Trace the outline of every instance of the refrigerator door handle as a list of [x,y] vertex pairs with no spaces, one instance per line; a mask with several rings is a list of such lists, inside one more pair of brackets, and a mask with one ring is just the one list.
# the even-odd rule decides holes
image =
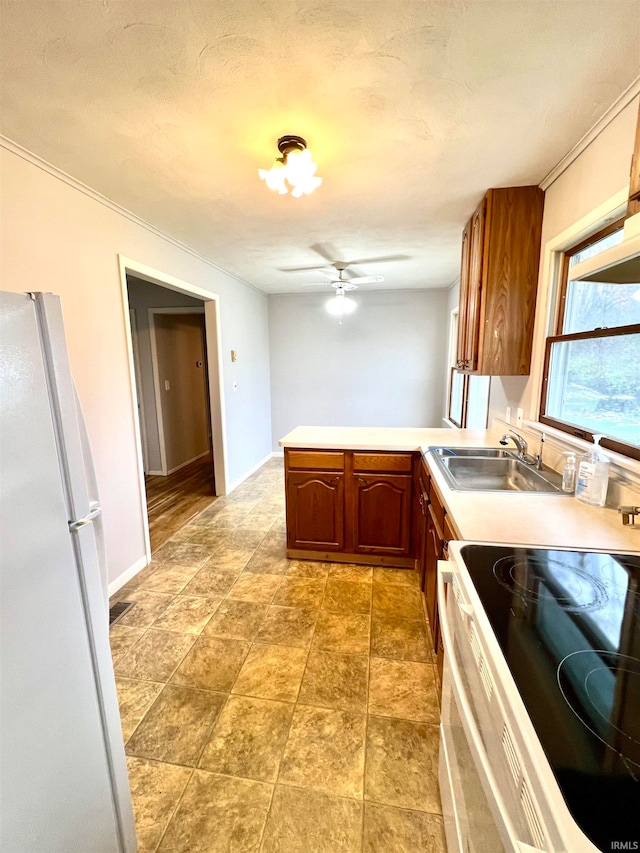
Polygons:
[[69,523],[69,528],[71,531],[75,531],[88,524],[91,523],[102,514],[102,509],[99,504],[92,502],[91,505],[91,512],[82,518]]

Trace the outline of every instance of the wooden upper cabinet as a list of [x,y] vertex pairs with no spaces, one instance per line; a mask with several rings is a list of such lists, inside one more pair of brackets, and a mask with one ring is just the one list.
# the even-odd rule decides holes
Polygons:
[[286,482],[287,530],[287,547],[291,549],[321,549],[331,551],[341,551],[345,546],[344,529],[344,473],[340,472],[289,471]]
[[461,371],[486,375],[527,375],[530,367],[539,263],[544,192],[536,186],[489,190],[463,231],[457,364]]
[[357,474],[353,478],[353,545],[355,553],[365,553],[409,555],[411,550],[411,511],[412,479],[411,475],[392,474]]

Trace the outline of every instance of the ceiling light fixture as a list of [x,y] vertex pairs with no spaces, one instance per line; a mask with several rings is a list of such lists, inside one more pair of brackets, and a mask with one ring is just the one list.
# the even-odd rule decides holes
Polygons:
[[314,176],[318,165],[313,162],[305,140],[298,136],[288,135],[281,137],[278,141],[278,148],[282,156],[276,159],[273,166],[270,170],[258,169],[259,175],[266,183],[269,188],[276,191],[280,194],[287,194],[290,186],[292,196],[297,198],[314,191],[322,182],[322,178]]
[[339,317],[339,325],[342,325],[342,316],[351,314],[357,308],[357,303],[351,298],[346,296],[344,286],[337,286],[335,296],[330,299],[326,304],[327,311],[331,314]]

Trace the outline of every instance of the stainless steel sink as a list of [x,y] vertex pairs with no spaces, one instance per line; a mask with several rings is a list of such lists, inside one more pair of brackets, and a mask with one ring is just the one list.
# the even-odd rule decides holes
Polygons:
[[501,458],[516,458],[515,452],[501,448],[479,447],[463,447],[459,448],[439,447],[432,447],[428,449],[435,455],[442,457],[478,457]]
[[[561,476],[550,469],[545,468],[538,470],[518,459],[515,453],[489,448],[464,448],[465,453],[459,454],[458,448],[451,448],[453,455],[447,453],[448,448],[431,448],[433,457],[451,487],[455,490],[486,491],[509,491],[550,494],[564,494],[561,490]],[[470,451],[484,451],[483,455],[472,456]]]

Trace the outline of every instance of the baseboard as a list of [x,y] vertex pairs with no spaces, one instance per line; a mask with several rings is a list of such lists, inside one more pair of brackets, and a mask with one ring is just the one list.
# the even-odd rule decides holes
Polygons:
[[281,450],[273,451],[271,454],[271,458],[284,458],[284,449],[279,449]]
[[210,451],[207,451],[188,460],[173,468],[168,470],[168,476],[195,462],[196,461],[205,457],[209,455]]
[[257,463],[238,479],[228,486],[227,493],[228,495],[232,492],[271,459],[273,454],[271,452]]
[[125,585],[143,569],[148,565],[148,561],[146,555],[144,555],[136,561],[136,562],[109,584],[108,589],[109,598]]
[[150,470],[146,472],[145,471],[145,476],[164,476],[163,471],[161,470]]

